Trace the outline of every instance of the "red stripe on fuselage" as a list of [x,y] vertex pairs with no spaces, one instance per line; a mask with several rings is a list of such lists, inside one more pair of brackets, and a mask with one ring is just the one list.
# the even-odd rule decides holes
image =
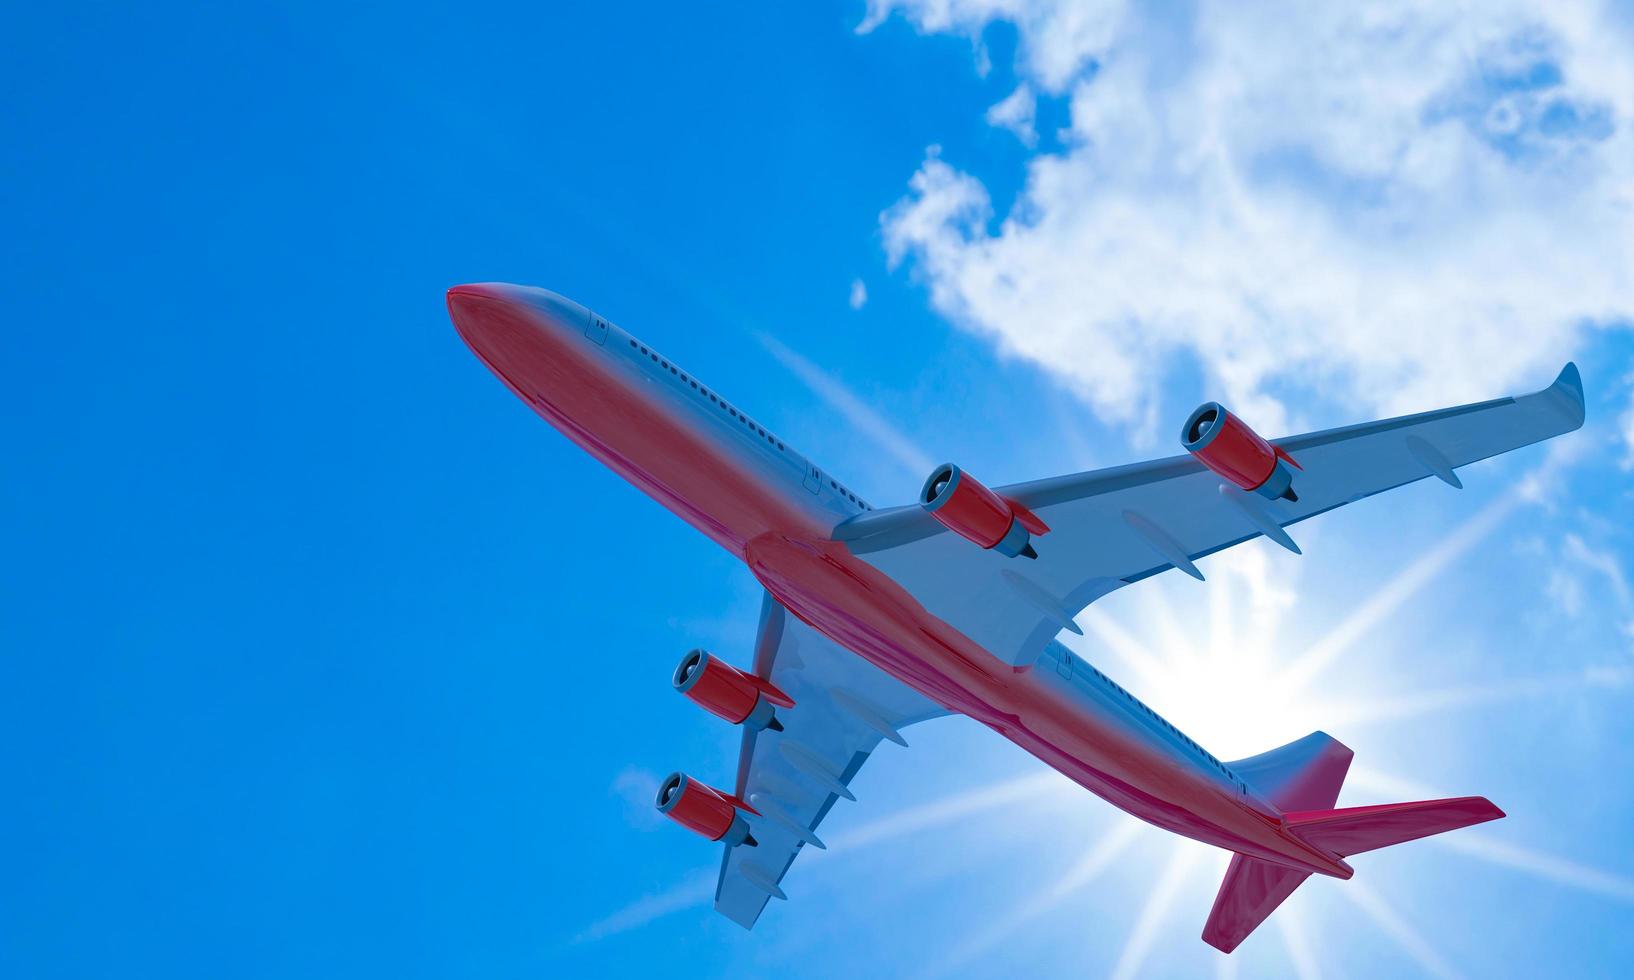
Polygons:
[[651,383],[614,363],[612,352],[584,340],[582,324],[561,323],[502,286],[464,286],[448,291],[449,312],[466,343],[511,390],[586,451],[745,561],[765,587],[797,617],[943,706],[989,725],[1069,778],[1136,816],[1177,833],[1284,865],[1348,876],[1344,869],[1279,831],[1275,817],[1250,810],[1213,781],[1120,721],[1089,709],[1059,686],[1043,682],[1031,668],[1013,669],[927,610],[899,584],[830,538],[832,527],[795,495],[805,491],[763,478],[728,441],[731,432],[710,432],[708,423],[690,421],[641,386]]

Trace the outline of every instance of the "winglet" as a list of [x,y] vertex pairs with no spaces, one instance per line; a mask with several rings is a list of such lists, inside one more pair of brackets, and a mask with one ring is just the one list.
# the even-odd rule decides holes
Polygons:
[[1568,362],[1561,371],[1553,383],[1546,391],[1575,422],[1574,428],[1581,426],[1586,418],[1584,388],[1579,370],[1574,362]]

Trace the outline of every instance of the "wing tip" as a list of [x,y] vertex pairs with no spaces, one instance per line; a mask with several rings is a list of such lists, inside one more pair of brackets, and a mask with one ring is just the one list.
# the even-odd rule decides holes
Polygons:
[[1575,362],[1567,362],[1547,391],[1566,409],[1569,418],[1575,421],[1574,428],[1581,427],[1586,417],[1586,409],[1584,389],[1580,372]]
[[1479,818],[1474,822],[1478,823],[1507,818],[1507,813],[1490,800],[1484,797],[1470,797],[1470,804],[1471,814]]
[[1231,954],[1240,944],[1243,938],[1215,928],[1212,923],[1208,923],[1201,935],[1202,940],[1210,946],[1225,954]]
[[746,930],[753,930],[767,902],[762,902],[751,908],[738,908],[725,904],[717,899],[715,906],[716,911],[724,917]]

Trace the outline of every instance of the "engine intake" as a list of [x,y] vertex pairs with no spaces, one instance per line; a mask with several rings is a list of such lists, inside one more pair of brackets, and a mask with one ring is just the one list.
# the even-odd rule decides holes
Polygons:
[[1257,493],[1271,499],[1299,500],[1293,488],[1293,470],[1299,466],[1288,454],[1262,437],[1217,402],[1208,402],[1196,409],[1187,420],[1181,434],[1182,446],[1210,470],[1243,490]]
[[1031,536],[1045,534],[1050,529],[1026,508],[994,492],[955,465],[948,462],[934,470],[924,485],[919,502],[938,521],[951,530],[981,547],[1012,557],[1038,558],[1031,542]]
[[746,844],[753,847],[757,844],[741,811],[757,812],[739,799],[693,779],[681,772],[674,772],[662,782],[654,803],[660,812],[690,830],[710,840],[724,841],[730,845]]
[[792,708],[795,702],[770,682],[740,670],[704,650],[694,649],[685,655],[675,670],[672,681],[675,689],[713,714],[733,724],[744,724],[755,730],[770,729],[782,732],[783,727],[774,714],[777,707]]

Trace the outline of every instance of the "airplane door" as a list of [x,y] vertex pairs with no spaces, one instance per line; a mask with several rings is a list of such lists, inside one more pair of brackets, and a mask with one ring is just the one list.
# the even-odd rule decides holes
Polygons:
[[591,312],[589,316],[589,321],[585,332],[586,336],[598,345],[605,346],[609,330],[608,321]]
[[821,484],[821,475],[819,470],[812,464],[807,462],[805,466],[805,476],[803,484],[807,490],[814,494],[819,493]]

